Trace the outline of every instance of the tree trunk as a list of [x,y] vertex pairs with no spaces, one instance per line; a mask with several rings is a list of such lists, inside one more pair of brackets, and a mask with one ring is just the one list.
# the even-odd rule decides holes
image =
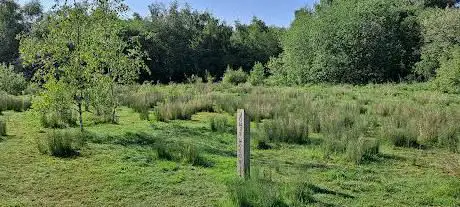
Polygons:
[[114,94],[114,87],[112,83],[111,86],[111,91],[112,105],[113,103],[112,108],[112,123],[115,124],[116,124],[116,111],[117,105]]
[[82,92],[80,92],[80,96],[77,98],[78,106],[79,120],[79,124],[81,132],[85,131],[84,130],[83,126],[82,113],[82,101],[83,97],[82,96]]

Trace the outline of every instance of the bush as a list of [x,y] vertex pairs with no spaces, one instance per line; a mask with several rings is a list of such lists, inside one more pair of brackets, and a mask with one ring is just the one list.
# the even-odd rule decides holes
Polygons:
[[74,90],[64,83],[59,81],[48,81],[44,86],[46,90],[33,100],[32,107],[35,112],[40,116],[40,120],[43,127],[50,128],[64,128],[76,125],[76,119],[73,115],[72,111],[73,107],[73,99],[71,90]]
[[265,137],[268,140],[272,142],[280,142],[301,144],[305,143],[309,141],[308,136],[308,123],[306,119],[294,117],[293,115],[289,115],[285,117],[277,117],[273,120],[267,120],[262,123],[260,128],[261,132],[261,136]]
[[70,157],[79,156],[79,151],[83,145],[89,135],[85,132],[80,132],[60,131],[54,130],[46,135],[44,142],[39,140],[38,145],[38,150],[44,154],[48,154],[52,156],[65,158]]
[[231,84],[236,85],[243,84],[241,83],[246,83],[248,79],[248,74],[242,70],[242,68],[235,70],[231,69],[229,65],[223,77],[223,83]]
[[433,83],[437,89],[443,92],[454,93],[460,93],[460,47],[456,47],[456,48],[452,50],[451,56],[448,58],[444,58],[440,61],[441,65],[437,72],[436,78]]
[[[408,1],[394,0],[381,1],[377,0],[357,1],[321,1],[314,11],[303,10],[296,13],[294,22],[284,35],[283,44],[283,53],[284,71],[281,75],[289,84],[298,84],[323,82],[338,83],[362,83],[396,81],[410,73],[408,69],[412,68],[418,57],[416,52],[420,45],[419,30],[414,13],[410,8]],[[329,24],[334,21],[334,25]],[[402,13],[406,14],[400,17]]]
[[249,81],[251,84],[251,85],[255,86],[263,84],[265,79],[265,71],[264,67],[260,62],[256,62],[256,63],[253,68],[251,72],[250,71]]
[[6,123],[4,121],[0,120],[0,136],[4,136],[8,135],[6,133]]
[[0,91],[2,90],[14,95],[21,95],[23,91],[27,88],[28,84],[23,75],[14,72],[14,68],[12,65],[8,66],[4,64],[0,64]]

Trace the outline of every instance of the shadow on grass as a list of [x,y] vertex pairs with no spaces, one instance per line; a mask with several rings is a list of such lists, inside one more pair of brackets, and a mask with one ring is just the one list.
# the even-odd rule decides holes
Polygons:
[[344,193],[334,191],[311,184],[309,184],[306,186],[316,194],[326,194],[330,195],[339,196],[345,198],[355,198],[354,196]]
[[[126,147],[134,147],[139,153],[146,154],[153,152],[156,152],[158,159],[168,160],[172,161],[188,163],[194,166],[199,166],[207,168],[214,166],[216,164],[202,156],[202,152],[212,152],[213,148],[205,148],[197,147],[193,144],[174,140],[162,139],[157,135],[153,135],[143,132],[126,132],[126,134],[114,136],[103,136],[92,133],[86,140],[95,143],[120,145]],[[148,155],[147,160],[151,159]],[[182,127],[181,131],[185,131]]]
[[390,154],[386,154],[381,153],[371,156],[365,158],[360,164],[365,164],[380,163],[388,161],[404,161],[408,160],[404,157]]

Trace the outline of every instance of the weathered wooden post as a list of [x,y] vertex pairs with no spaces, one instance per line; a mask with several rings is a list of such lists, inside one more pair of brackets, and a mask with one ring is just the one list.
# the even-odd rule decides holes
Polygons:
[[237,166],[237,170],[240,177],[248,178],[250,175],[250,120],[244,109],[239,109],[237,112],[237,159],[238,157]]

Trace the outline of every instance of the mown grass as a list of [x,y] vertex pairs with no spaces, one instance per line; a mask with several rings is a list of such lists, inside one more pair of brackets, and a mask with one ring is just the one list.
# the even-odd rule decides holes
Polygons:
[[[31,112],[6,111],[2,117],[8,126],[8,136],[0,145],[0,206],[127,206],[131,205],[150,206],[234,206],[245,204],[255,206],[351,206],[460,206],[460,157],[458,145],[457,111],[460,101],[458,97],[429,91],[415,86],[388,85],[357,87],[347,86],[312,86],[305,88],[262,88],[242,86],[229,87],[196,84],[163,86],[138,90],[156,90],[161,97],[148,107],[153,112],[164,103],[178,103],[186,105],[200,97],[209,97],[205,104],[191,104],[195,109],[186,120],[170,118],[167,122],[157,121],[157,113],[150,113],[151,121],[143,120],[131,109],[123,107],[119,110],[119,121],[118,125],[106,124],[92,124],[85,128],[92,136],[87,137],[83,146],[78,151],[80,156],[63,158],[40,153],[37,147],[37,136],[44,139],[54,130],[43,128]],[[236,176],[236,142],[232,122],[235,118],[232,111],[239,107],[252,107],[254,114],[261,114],[251,124],[255,139],[266,131],[277,135],[262,135],[269,148],[259,149],[256,141],[252,142],[252,160],[253,176],[249,181],[238,180]],[[411,129],[408,140],[414,140],[417,146],[404,145],[406,138],[397,146],[392,140],[393,134],[405,131]],[[250,103],[256,99],[254,94],[269,97],[266,103]],[[271,126],[266,129],[264,124],[271,122]],[[58,129],[66,131],[75,129]]]

